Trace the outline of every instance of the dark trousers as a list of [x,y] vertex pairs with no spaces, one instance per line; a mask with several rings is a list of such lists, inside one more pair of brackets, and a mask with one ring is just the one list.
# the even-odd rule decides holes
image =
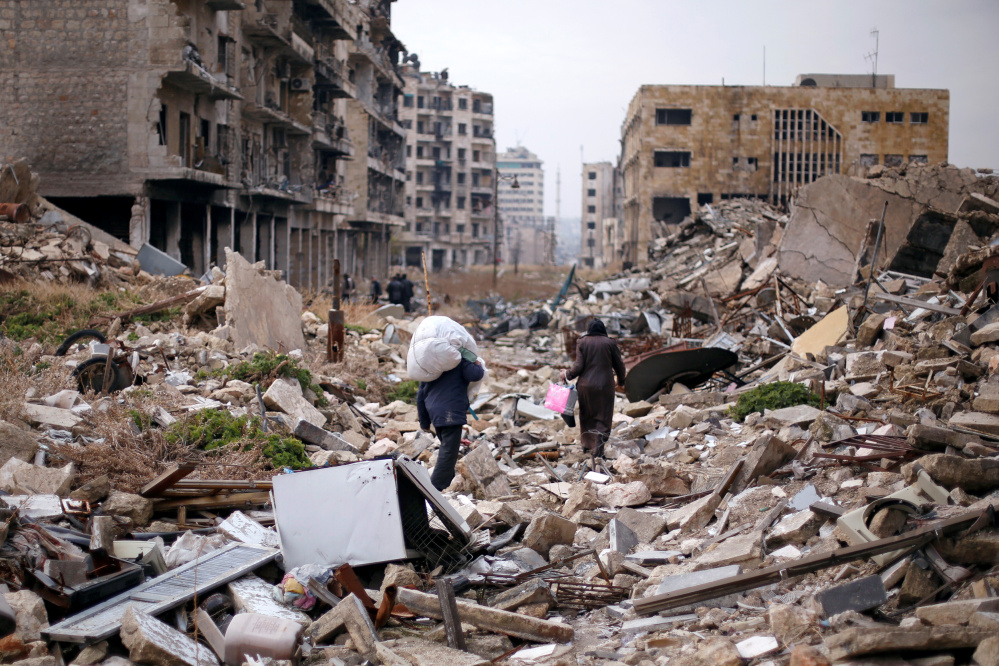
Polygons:
[[455,475],[455,465],[458,459],[462,428],[461,425],[436,427],[437,435],[441,442],[435,467],[431,477],[432,485],[439,490],[443,490],[450,485]]

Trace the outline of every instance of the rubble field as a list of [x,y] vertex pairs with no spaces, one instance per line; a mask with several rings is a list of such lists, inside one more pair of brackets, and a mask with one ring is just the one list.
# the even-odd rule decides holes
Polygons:
[[[0,169],[0,199],[28,210],[0,222],[0,562],[0,660],[30,666],[260,664],[591,664],[662,665],[999,664],[999,202],[999,178],[944,164],[872,170],[866,178],[826,177],[802,189],[787,211],[747,198],[701,207],[679,225],[662,225],[647,262],[595,281],[578,280],[572,270],[545,299],[508,301],[488,292],[463,304],[432,292],[434,314],[448,314],[474,335],[488,372],[472,403],[454,482],[441,493],[429,485],[439,443],[421,429],[406,361],[410,338],[428,313],[426,294],[416,294],[412,316],[397,305],[346,305],[343,358],[330,353],[332,299],[299,294],[275,273],[232,252],[204,278],[159,275],[136,251],[43,201],[26,163]],[[613,429],[602,459],[583,452],[572,420],[543,407],[549,385],[573,362],[576,343],[592,317],[601,317],[624,354],[629,379],[617,395]]]

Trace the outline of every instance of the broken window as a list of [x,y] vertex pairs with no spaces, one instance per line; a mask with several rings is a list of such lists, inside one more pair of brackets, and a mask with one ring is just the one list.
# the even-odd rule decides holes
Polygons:
[[925,164],[928,163],[928,159],[927,155],[909,155],[908,160],[909,163]]
[[404,107],[412,108],[414,105],[414,94],[405,94],[403,99]]
[[654,167],[690,167],[691,153],[688,151],[672,151],[658,150],[654,152]]
[[463,161],[466,157],[466,149],[464,148],[459,148],[458,151],[458,159]]
[[412,145],[407,145],[407,153],[406,151],[407,157],[412,157]]
[[423,182],[423,172],[417,170],[416,175],[416,183],[418,184],[422,184]]
[[402,122],[402,123],[405,129],[412,129],[412,120],[408,119],[407,119]]
[[910,124],[928,124],[928,112],[912,112],[910,115]]
[[479,162],[480,160],[480,151],[478,150],[474,150],[473,153],[472,161],[475,162]]
[[228,125],[222,124],[216,125],[216,155],[223,165],[228,165],[229,161],[230,147],[230,143],[232,138],[231,129]]
[[465,184],[466,180],[466,174],[463,172],[458,172],[457,175],[457,184],[461,185]]
[[594,189],[588,189],[587,192],[587,196],[592,197],[596,196],[596,190]]
[[755,170],[757,168],[758,164],[758,158],[756,157],[748,157],[747,159],[746,157],[747,163],[751,168]]
[[422,96],[418,96],[417,99],[417,108],[424,108],[424,97]]
[[592,221],[588,222],[587,223],[587,229],[588,229],[592,230],[596,228],[596,223]]
[[652,208],[653,216],[655,220],[673,224],[678,224],[691,212],[689,199],[685,197],[653,197],[652,202]]
[[753,121],[757,121],[758,119],[758,115],[756,114],[752,114],[751,116],[751,120]]
[[700,205],[710,204],[713,203],[713,193],[697,193],[697,204]]
[[422,121],[417,121],[417,133],[421,134],[424,133],[424,122]]
[[157,126],[157,130],[159,138],[159,145],[163,146],[167,146],[167,105],[161,104]]
[[596,213],[596,206],[594,205],[589,205],[587,208],[587,212],[590,213]]
[[461,135],[466,135],[467,133],[467,125],[464,123],[459,123],[458,126],[458,134]]
[[423,151],[423,146],[417,146],[417,158],[423,158],[424,150]]
[[594,247],[595,245],[595,240],[594,238],[591,238],[587,239],[587,245],[590,247]]
[[733,114],[733,120],[734,122],[738,122],[740,119],[740,114],[736,113],[737,114]]
[[884,165],[890,167],[898,167],[903,165],[903,156],[899,154],[886,154],[884,160]]
[[[457,196],[457,209],[464,210],[466,205],[466,196]],[[460,176],[464,174],[459,174]]]
[[417,197],[416,200],[416,207],[418,208],[422,208],[423,206],[423,198],[421,197]]
[[876,111],[862,111],[862,122],[869,123],[878,123],[880,120],[880,112]]
[[588,173],[588,179],[591,180],[595,180],[597,175],[596,172],[592,172],[592,171]]
[[656,125],[690,125],[692,117],[692,109],[656,109]]
[[860,165],[865,167],[874,166],[879,164],[879,156],[876,154],[860,154]]
[[440,147],[433,147],[432,150],[432,156],[434,160],[439,160],[441,156],[441,151]]
[[459,98],[458,103],[458,108],[461,110],[467,110],[467,102],[468,102],[467,98]]
[[733,157],[732,160],[733,166],[737,166],[739,162],[739,158],[737,157]]
[[886,112],[885,117],[886,123],[895,124],[900,124],[904,122],[904,112]]

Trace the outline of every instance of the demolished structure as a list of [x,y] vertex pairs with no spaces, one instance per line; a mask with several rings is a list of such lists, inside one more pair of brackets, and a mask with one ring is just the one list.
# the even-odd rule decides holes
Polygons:
[[[497,296],[471,301],[462,315],[491,371],[474,401],[455,481],[440,494],[428,483],[438,444],[420,425],[404,380],[409,342],[427,311],[411,319],[389,305],[355,318],[343,363],[325,363],[326,318],[300,308],[293,288],[235,254],[201,284],[186,277],[154,278],[131,264],[115,267],[94,242],[39,224],[43,208],[32,204],[28,221],[0,221],[0,267],[12,282],[1,293],[30,293],[49,257],[15,263],[31,246],[88,256],[97,288],[159,288],[158,300],[101,320],[103,343],[57,342],[8,312],[1,313],[0,370],[9,389],[0,405],[3,568],[13,632],[0,642],[6,660],[41,664],[238,664],[293,659],[303,663],[667,663],[671,664],[998,663],[999,599],[999,277],[996,273],[999,179],[952,166],[908,166],[865,179],[831,175],[805,187],[788,213],[759,200],[739,199],[699,208],[654,242],[649,263],[589,284],[568,278],[553,302],[506,303]],[[619,343],[629,371],[603,461],[583,454],[578,431],[542,404],[549,382],[571,363],[578,333],[599,316]],[[133,372],[125,387],[108,388],[104,370],[83,387],[73,368],[112,360]],[[253,324],[269,316],[296,323],[279,341]],[[160,322],[140,318],[169,302],[184,309]],[[835,242],[803,244],[818,223]]]

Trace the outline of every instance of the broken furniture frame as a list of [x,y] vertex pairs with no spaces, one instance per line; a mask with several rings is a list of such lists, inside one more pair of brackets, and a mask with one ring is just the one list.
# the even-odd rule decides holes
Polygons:
[[744,591],[883,553],[921,547],[945,535],[954,533],[965,529],[965,535],[995,522],[995,511],[989,507],[980,511],[971,512],[914,530],[905,534],[802,558],[798,560],[663,594],[649,597],[636,601],[634,605],[637,614],[646,615],[720,597],[729,594]]

